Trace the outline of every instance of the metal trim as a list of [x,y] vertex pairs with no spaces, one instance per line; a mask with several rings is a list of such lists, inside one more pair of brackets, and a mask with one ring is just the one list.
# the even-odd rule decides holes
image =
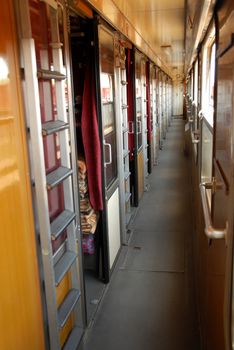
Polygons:
[[206,189],[207,189],[209,184],[207,183],[201,183],[199,187],[200,187],[200,191],[202,203],[204,217],[205,223],[205,231],[204,229],[206,236],[210,239],[226,239],[228,227],[228,223],[226,221],[226,227],[223,229],[218,229],[213,226],[211,215],[209,208],[208,199],[207,200]]

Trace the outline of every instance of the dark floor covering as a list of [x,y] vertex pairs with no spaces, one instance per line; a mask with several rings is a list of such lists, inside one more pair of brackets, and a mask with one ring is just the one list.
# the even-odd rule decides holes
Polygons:
[[95,318],[86,333],[78,350],[200,350],[199,337],[194,294],[192,250],[192,222],[190,180],[188,162],[183,153],[183,136],[184,124],[182,120],[173,120],[159,157],[159,164],[155,167],[149,178],[150,190],[144,193],[133,226],[133,233],[128,247],[123,247],[120,257],[110,283],[106,291]]

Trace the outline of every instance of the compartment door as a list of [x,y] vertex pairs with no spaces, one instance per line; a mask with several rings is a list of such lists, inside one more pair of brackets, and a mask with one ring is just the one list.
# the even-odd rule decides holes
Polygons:
[[230,312],[231,314],[230,292],[231,288],[230,279],[232,268],[233,206],[232,200],[233,196],[233,90],[234,64],[234,48],[231,48],[223,54],[219,55],[217,69],[217,97],[216,126],[214,134],[213,177],[211,182],[206,182],[200,185],[205,222],[205,232],[209,239],[209,246],[207,255],[206,302],[206,328],[205,333],[207,349],[217,350],[222,349],[230,349]]
[[108,244],[109,266],[109,270],[111,270],[115,261],[121,245],[120,234],[120,220],[119,197],[119,180],[117,158],[117,142],[115,92],[115,73],[114,40],[114,34],[103,25],[99,25],[98,29],[99,41],[100,78],[101,98],[102,131],[103,141],[104,174],[105,194],[107,215],[106,216],[107,238]]

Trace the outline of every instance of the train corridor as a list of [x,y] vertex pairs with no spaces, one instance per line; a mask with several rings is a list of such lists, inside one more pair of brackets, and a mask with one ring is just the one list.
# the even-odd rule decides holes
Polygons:
[[123,247],[110,283],[97,312],[80,345],[79,350],[143,350],[159,349],[164,350],[189,349],[199,350],[199,332],[195,301],[195,292],[193,282],[192,225],[191,189],[188,159],[183,154],[183,138],[184,122],[179,119],[174,119],[164,142],[163,149],[160,153],[158,166],[154,167],[153,171],[149,178],[150,188],[149,192],[145,192],[140,204],[138,212],[132,225],[133,233],[128,247]]

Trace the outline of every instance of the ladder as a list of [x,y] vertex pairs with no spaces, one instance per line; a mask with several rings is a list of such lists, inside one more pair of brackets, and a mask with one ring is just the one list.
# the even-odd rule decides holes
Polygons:
[[[43,269],[43,278],[46,303],[46,312],[49,337],[49,349],[54,350],[75,350],[82,336],[85,319],[83,282],[82,269],[82,259],[80,231],[76,155],[71,90],[68,50],[66,35],[64,30],[64,42],[60,42],[61,20],[66,26],[65,6],[59,2],[51,0],[32,1],[48,16],[50,42],[48,47],[36,47],[34,35],[31,25],[30,16],[30,1],[20,0],[20,13],[22,32],[21,47],[24,72],[24,80],[23,84],[24,90],[27,125],[29,132],[29,146],[31,162],[31,173],[34,185],[34,196],[35,216],[37,223]],[[64,209],[51,221],[50,215],[49,199],[57,187],[60,186],[60,190],[56,192],[59,201],[63,203]],[[51,140],[56,141],[56,149],[55,156],[59,163],[54,170],[46,172],[45,148],[50,155]],[[63,300],[58,304],[57,290],[65,277],[69,279],[69,287]],[[63,342],[60,339],[68,327],[68,334]],[[58,250],[53,249],[54,242],[60,242]],[[45,118],[42,122],[42,108]],[[51,58],[48,52],[52,55],[53,66],[51,64]]]
[[146,82],[146,61],[144,57],[142,57],[141,62],[141,82],[142,88],[141,86],[142,96],[142,113],[143,117],[142,124],[142,135],[143,155],[143,181],[144,191],[148,191],[149,189],[149,183],[148,179],[149,175],[148,170],[148,161],[149,163],[148,154],[148,147],[149,147],[147,135],[148,135],[147,122],[148,115],[147,112],[147,104],[148,102],[146,92],[147,85]]
[[[127,100],[127,87],[128,81],[127,83],[126,68],[120,68],[121,90],[121,113],[123,141],[123,155],[124,177],[124,201],[125,223],[125,227],[127,231],[127,229],[131,219],[131,203],[130,176],[131,174],[129,164],[130,161],[129,156],[128,133],[133,133],[133,127],[132,123],[128,124],[128,116],[127,107],[128,109]],[[131,130],[128,130],[130,126]]]

